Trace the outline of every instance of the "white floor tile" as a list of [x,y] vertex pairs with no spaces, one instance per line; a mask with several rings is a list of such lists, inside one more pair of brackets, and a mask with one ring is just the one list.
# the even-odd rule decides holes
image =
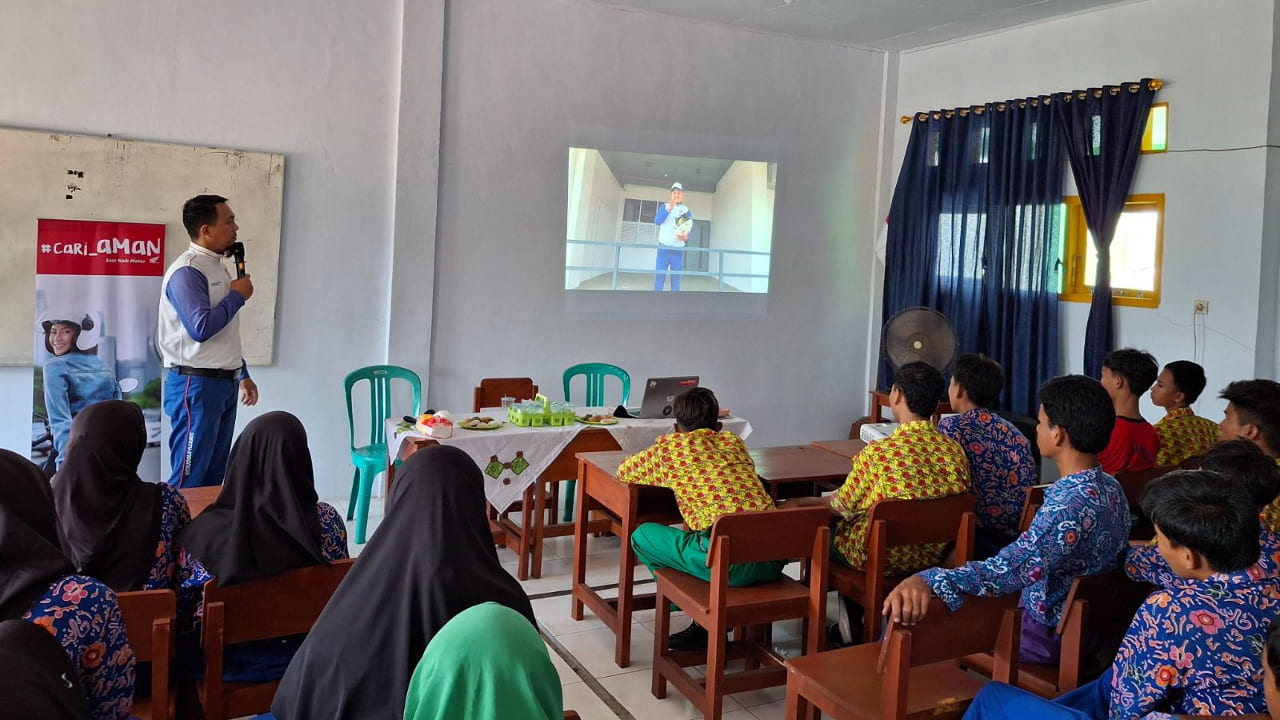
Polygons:
[[750,708],[749,711],[758,720],[785,720],[786,714],[786,705],[785,701],[777,702]]
[[562,635],[606,628],[602,620],[593,614],[589,608],[584,607],[583,620],[574,621],[570,614],[570,595],[543,598],[532,601],[533,610],[540,625],[555,638]]
[[641,626],[633,625],[630,647],[631,651],[630,665],[626,668],[619,668],[615,662],[615,637],[612,631],[606,628],[558,636],[557,639],[579,662],[592,676],[598,679],[651,667],[653,640],[653,634]]
[[563,705],[565,710],[575,710],[583,720],[617,720],[618,716],[588,687],[583,682],[564,686],[562,690],[563,694]]
[[556,669],[561,681],[562,685],[566,685],[583,682],[583,679],[576,674],[573,670],[557,653],[554,648],[548,647],[548,652],[553,665]]
[[[668,685],[667,698],[660,700],[654,697],[651,692],[652,682],[652,670],[639,670],[601,679],[600,683],[635,716],[644,720],[686,720],[702,717],[702,713],[672,686]],[[725,698],[723,712],[726,713],[743,709],[733,698]]]

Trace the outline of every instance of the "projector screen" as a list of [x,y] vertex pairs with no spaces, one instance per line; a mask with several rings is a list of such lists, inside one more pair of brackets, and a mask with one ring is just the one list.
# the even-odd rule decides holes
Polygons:
[[593,291],[684,292],[764,294],[768,292],[776,173],[776,162],[687,157],[569,147],[565,290]]

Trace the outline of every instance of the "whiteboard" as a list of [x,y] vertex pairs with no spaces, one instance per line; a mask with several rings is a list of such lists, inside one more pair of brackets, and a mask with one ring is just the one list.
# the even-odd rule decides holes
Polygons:
[[254,285],[254,294],[239,313],[244,354],[249,366],[271,364],[273,356],[274,324],[281,236],[284,157],[279,154],[174,145],[96,136],[57,134],[0,128],[0,307],[0,365],[20,365],[33,363],[33,325],[35,317],[35,270],[37,219],[44,218],[158,223],[166,225],[166,266],[190,245],[181,221],[181,205],[192,196],[209,193],[227,197],[240,229],[237,237],[246,245],[246,265]]

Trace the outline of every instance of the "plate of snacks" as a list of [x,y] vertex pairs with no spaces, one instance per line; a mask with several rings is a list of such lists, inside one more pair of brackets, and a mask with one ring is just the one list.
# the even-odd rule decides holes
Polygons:
[[578,422],[589,425],[605,426],[617,424],[619,420],[612,415],[606,414],[584,414],[575,418]]
[[470,430],[494,430],[503,426],[506,423],[502,420],[487,416],[477,416],[464,419],[457,423],[457,427]]

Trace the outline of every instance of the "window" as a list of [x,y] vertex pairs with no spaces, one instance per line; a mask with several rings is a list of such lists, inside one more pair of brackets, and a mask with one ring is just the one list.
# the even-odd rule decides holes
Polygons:
[[1167,102],[1154,103],[1150,109],[1142,140],[1141,153],[1162,153],[1167,151],[1169,106]]
[[654,223],[657,209],[662,201],[626,198],[624,202],[623,216],[620,225],[619,241],[631,243],[642,243],[655,244],[657,240],[657,227]]
[[[1159,307],[1163,230],[1164,194],[1130,196],[1121,216],[1110,248],[1112,296],[1115,304],[1139,307]],[[1097,267],[1097,256],[1092,234],[1088,231],[1079,197],[1071,195],[1064,200],[1065,227],[1062,262],[1065,268],[1061,301],[1091,302]]]

